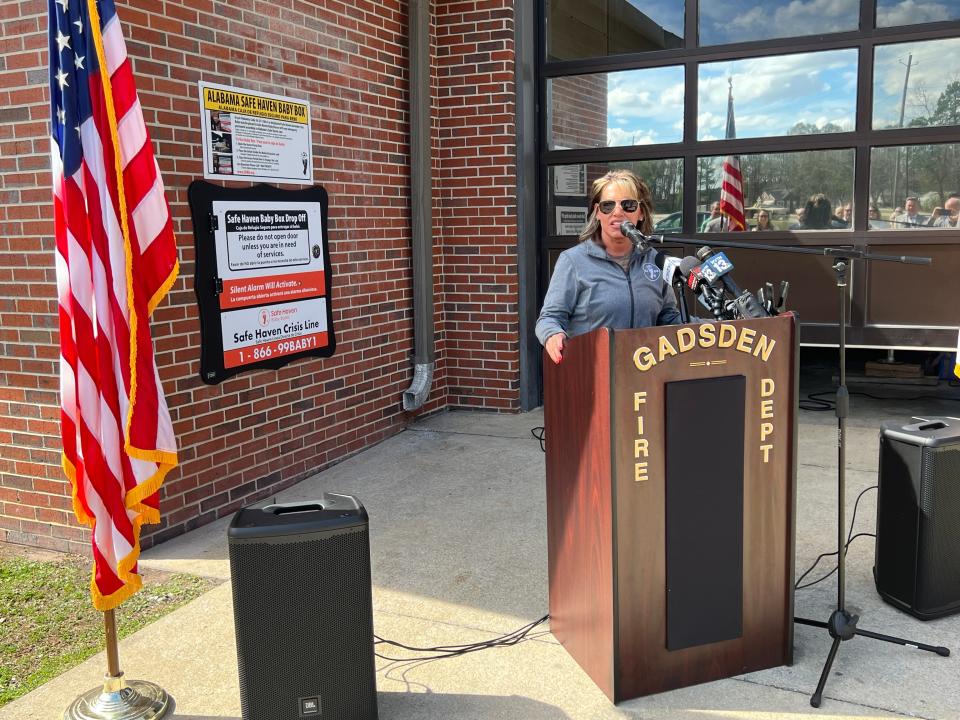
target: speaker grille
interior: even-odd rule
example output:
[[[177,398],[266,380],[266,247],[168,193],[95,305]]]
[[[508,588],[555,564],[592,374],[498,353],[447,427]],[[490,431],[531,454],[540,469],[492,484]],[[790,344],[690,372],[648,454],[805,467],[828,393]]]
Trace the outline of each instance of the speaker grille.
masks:
[[[340,720],[369,720],[377,717],[373,651],[370,564],[368,534],[365,528],[328,532],[306,539],[275,538],[230,542],[230,552],[242,712],[244,720],[296,720],[302,717],[336,718]],[[301,715],[301,701],[306,698],[319,698],[319,714]]]
[[[917,596],[924,599],[924,604],[932,610],[953,605],[960,605],[960,526],[960,446],[955,445],[936,449],[924,449],[923,457],[921,507],[924,516],[919,541],[921,556],[929,559],[926,563],[919,564],[917,576]]]

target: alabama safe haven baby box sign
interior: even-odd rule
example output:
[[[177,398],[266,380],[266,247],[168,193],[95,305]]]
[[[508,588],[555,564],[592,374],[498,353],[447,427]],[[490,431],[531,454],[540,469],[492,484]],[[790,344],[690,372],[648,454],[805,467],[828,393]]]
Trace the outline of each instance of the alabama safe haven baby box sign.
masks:
[[[199,181],[191,185],[190,194],[197,245],[196,291],[200,307],[202,336],[201,375],[205,382],[214,383],[251,367],[278,367],[304,355],[331,356],[335,346],[329,301],[330,269],[326,237],[327,193],[320,187],[291,192],[265,186],[231,190]]]

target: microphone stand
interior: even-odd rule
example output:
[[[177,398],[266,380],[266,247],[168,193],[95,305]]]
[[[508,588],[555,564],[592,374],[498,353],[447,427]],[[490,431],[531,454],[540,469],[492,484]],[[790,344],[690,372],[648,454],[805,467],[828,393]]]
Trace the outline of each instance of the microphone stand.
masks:
[[[833,640],[815,691],[810,700],[812,707],[820,707],[825,684],[841,643],[860,636],[895,644],[914,647],[946,657],[950,655],[949,649],[942,646],[933,646],[906,639],[873,632],[858,628],[859,617],[847,611],[845,603],[845,557],[846,553],[845,528],[845,485],[846,421],[849,409],[849,395],[846,385],[845,361],[846,357],[846,307],[848,295],[848,271],[854,259],[897,262],[907,264],[930,265],[932,260],[927,257],[879,255],[851,248],[808,248],[777,246],[738,242],[710,241],[710,247],[728,247],[791,253],[824,255],[835,258],[833,266],[840,300],[839,353],[840,368],[835,407],[838,426],[837,444],[838,458],[838,506],[837,515],[838,579],[836,607],[826,622],[794,616],[794,623],[826,629]],[[664,242],[662,236],[644,236],[646,241]],[[700,244],[671,235],[670,240]]]

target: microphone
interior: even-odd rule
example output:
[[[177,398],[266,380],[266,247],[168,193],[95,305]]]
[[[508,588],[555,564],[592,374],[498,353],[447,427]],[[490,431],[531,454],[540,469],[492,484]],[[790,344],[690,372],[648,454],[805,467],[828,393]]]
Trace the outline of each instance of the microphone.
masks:
[[[735,298],[742,295],[743,291],[729,275],[735,266],[723,252],[715,253],[709,246],[703,246],[697,252],[697,257],[703,261],[703,275],[714,285],[718,278],[723,285]]]
[[[629,221],[622,221],[619,227],[622,235],[629,239],[638,249],[644,250],[647,245],[647,238],[642,234],[639,231],[633,223]]]
[[[700,262],[698,258],[690,256],[686,256],[679,262],[678,270],[681,276],[691,289],[696,292],[702,278],[700,271]]]
[[[680,263],[678,271],[686,284],[693,292],[700,304],[712,312],[717,319],[724,319],[722,292],[710,284],[704,276],[699,259],[688,255]]]
[[[730,275],[734,265],[723,252],[715,253],[709,246],[703,246],[697,252],[697,257],[704,261],[701,270],[702,274],[715,288],[717,279],[733,297],[732,310],[735,317],[751,319],[769,317],[771,315],[751,293],[740,288]]]
[[[746,291],[735,299],[736,313],[739,317],[748,319],[765,318],[771,316],[769,312],[764,308],[755,296],[748,291]]]

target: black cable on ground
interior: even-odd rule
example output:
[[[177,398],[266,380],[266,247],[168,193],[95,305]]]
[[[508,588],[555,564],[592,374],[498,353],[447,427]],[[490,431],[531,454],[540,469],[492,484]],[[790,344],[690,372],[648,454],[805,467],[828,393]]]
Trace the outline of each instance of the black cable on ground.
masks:
[[[384,644],[414,652],[439,653],[434,655],[402,658],[391,657],[375,652],[376,656],[385,660],[401,662],[453,658],[472,652],[498,647],[511,646],[528,639],[531,631],[548,620],[550,615],[544,615],[543,617],[507,634],[485,641],[470,644],[427,647],[419,647],[411,646],[374,636],[375,641],[374,645]]]
[[[839,567],[835,566],[830,572],[818,579],[805,585],[800,584],[805,577],[812,572],[822,559],[831,556],[838,555],[838,551],[820,554],[812,565],[795,581],[795,591],[810,587],[830,577]],[[875,485],[867,488],[860,492],[856,500],[850,523],[850,527],[847,540],[844,546],[844,554],[854,539],[861,537],[875,537],[874,533],[859,533],[856,535],[852,535],[858,507],[860,500],[866,492],[879,487]]]
[[[541,451],[545,453],[545,430],[544,426],[537,426],[531,429],[531,433],[540,443]]]
[[[799,403],[799,409],[810,411],[826,411],[835,409],[835,399],[819,399],[823,396],[835,396],[835,389],[816,393],[807,394],[807,400],[814,405]],[[865,392],[851,391],[847,394],[883,401],[910,401],[933,400],[942,400],[960,402],[960,398],[931,395],[924,395],[905,397],[886,397],[873,395]],[[950,381],[949,386],[955,387],[960,385]],[[890,385],[886,382],[881,385]]]

